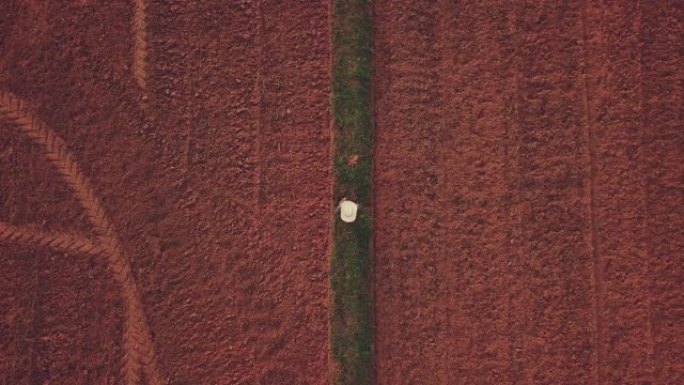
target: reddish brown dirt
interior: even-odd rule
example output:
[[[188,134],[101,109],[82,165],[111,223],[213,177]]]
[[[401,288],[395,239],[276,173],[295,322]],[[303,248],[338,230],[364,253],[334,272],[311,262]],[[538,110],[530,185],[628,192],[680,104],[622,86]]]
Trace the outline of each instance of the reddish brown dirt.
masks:
[[[375,216],[376,382],[382,384],[684,384],[684,215],[683,211],[684,131],[682,126],[684,3],[675,1],[603,5],[593,2],[424,2],[383,0],[374,2],[376,67],[375,94],[376,133]]]
[[[262,1],[246,3],[211,1],[194,4],[68,2],[64,3],[17,1],[0,4],[0,91],[11,92],[31,104],[31,113],[62,139],[101,203],[131,268],[155,353],[161,384],[319,384],[328,381],[328,237],[330,180],[328,7],[326,3]],[[0,352],[0,384],[125,384],[127,377],[124,357],[131,351],[124,337],[128,302],[105,257],[110,247],[84,206],[84,200],[39,144],[5,116],[0,124],[0,293]],[[144,384],[154,382],[143,346],[139,374]]]

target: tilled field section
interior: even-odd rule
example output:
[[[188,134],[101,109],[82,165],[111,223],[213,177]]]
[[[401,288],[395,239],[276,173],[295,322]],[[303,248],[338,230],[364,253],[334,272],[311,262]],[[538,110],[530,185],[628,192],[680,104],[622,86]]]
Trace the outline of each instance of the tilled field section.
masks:
[[[592,2],[426,2],[381,0],[375,2],[375,112],[376,122],[375,219],[376,379],[378,384],[684,384],[684,198],[684,129],[682,125],[684,4],[680,2],[642,2],[602,5]]]
[[[322,384],[328,379],[328,238],[330,183],[329,10],[326,2],[251,1],[155,2],[142,0],[127,2],[3,2],[0,6],[0,294],[0,384]]]

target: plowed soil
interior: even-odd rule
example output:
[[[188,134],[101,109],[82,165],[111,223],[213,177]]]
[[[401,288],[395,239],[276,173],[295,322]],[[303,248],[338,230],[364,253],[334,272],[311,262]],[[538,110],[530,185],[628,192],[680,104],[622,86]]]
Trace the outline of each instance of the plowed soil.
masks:
[[[375,112],[376,120],[375,219],[376,378],[378,385],[429,384],[684,384],[684,127],[682,121],[684,73],[684,5],[681,1],[643,2],[476,2],[375,0]]]
[[[322,384],[328,379],[328,239],[330,183],[329,11],[327,2],[253,1],[152,2],[152,1],[80,2],[5,1],[0,8],[0,222],[0,384]]]

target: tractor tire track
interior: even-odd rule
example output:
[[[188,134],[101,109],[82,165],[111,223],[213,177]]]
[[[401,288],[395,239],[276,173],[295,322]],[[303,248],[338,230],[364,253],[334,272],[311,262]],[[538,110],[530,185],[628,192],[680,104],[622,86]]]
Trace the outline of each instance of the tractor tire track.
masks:
[[[147,88],[146,86],[147,74],[146,62],[147,56],[147,36],[146,5],[145,0],[135,0],[134,5],[134,14],[132,26],[132,33],[134,38],[133,71],[133,75],[141,90],[145,93]]]
[[[44,232],[32,228],[15,226],[4,222],[0,222],[0,243],[10,243],[30,247],[48,248],[60,252],[77,255],[89,255],[98,256],[105,255],[108,251],[107,247],[97,244],[82,236],[65,233]]]
[[[648,257],[649,333],[651,340],[649,350],[653,351],[653,377],[653,384],[684,384],[684,330],[681,326],[684,317],[684,262],[684,217],[681,208],[684,203],[684,187],[682,183],[684,152],[684,132],[682,128],[682,112],[684,89],[684,70],[681,65],[684,55],[681,48],[684,41],[684,9],[679,1],[655,2],[641,2],[637,11],[639,27],[637,35],[639,81],[638,94],[640,126],[638,131],[640,182],[643,190],[642,243],[644,247],[644,255]]]
[[[258,112],[256,154],[256,197],[257,203],[256,208],[260,214],[263,203],[264,193],[263,163],[264,163],[263,154],[263,138],[262,134],[264,126],[265,105],[264,102],[265,85],[264,72],[265,69],[263,65],[265,57],[264,34],[264,8],[263,1],[259,1],[257,14],[258,20],[258,37],[259,41],[258,56],[258,69],[256,79],[256,87],[258,106]]]
[[[520,145],[513,154],[519,159],[520,173],[516,179],[515,199],[520,202],[520,219],[523,225],[520,234],[520,249],[527,289],[529,312],[524,325],[526,376],[535,383],[592,383],[596,379],[591,370],[597,362],[594,349],[595,331],[591,327],[595,318],[591,280],[594,266],[591,251],[591,226],[587,217],[590,212],[586,150],[582,140],[585,136],[582,102],[583,88],[580,56],[582,52],[581,42],[577,38],[582,9],[574,3],[562,11],[552,6],[537,3],[518,8],[514,26],[520,37],[516,46],[520,67],[520,81],[515,103],[517,112],[513,123],[519,128]]]
[[[84,209],[89,220],[98,236],[98,240],[107,250],[108,264],[115,278],[121,285],[126,306],[124,333],[125,343],[124,368],[126,385],[140,384],[139,366],[142,361],[151,385],[161,385],[162,381],[157,368],[150,330],[147,324],[138,290],[132,274],[131,268],[123,253],[123,248],[102,206],[85,176],[66,147],[65,143],[42,122],[32,115],[26,103],[6,92],[0,92],[0,116],[12,122],[33,141],[44,147],[45,155],[54,165],[65,181],[73,190],[77,199]]]
[[[511,266],[504,244],[506,228],[504,210],[490,202],[502,202],[508,193],[503,171],[506,160],[502,149],[506,142],[504,99],[510,88],[507,78],[483,76],[507,70],[499,43],[495,38],[501,14],[494,14],[485,7],[441,1],[421,3],[384,1],[375,3],[376,40],[375,116],[376,120],[375,174],[376,326],[376,379],[379,384],[488,383],[504,384],[509,371],[507,326],[509,322],[507,293],[511,288],[505,266]],[[500,91],[493,97],[486,92],[492,89]],[[482,54],[480,47],[487,47],[487,54]]]
[[[641,78],[639,39],[639,4],[632,3],[598,4],[589,2],[584,5],[585,21],[584,45],[585,79],[587,123],[591,131],[591,145],[586,147],[592,158],[593,216],[595,264],[598,269],[594,300],[598,307],[596,351],[598,383],[603,385],[655,383],[653,364],[653,339],[649,316],[651,305],[649,268],[656,265],[642,239],[642,219],[649,215],[645,208],[646,197],[643,190],[641,163],[648,151],[639,143],[643,124],[639,98]]]
[[[595,331],[595,381],[597,385],[604,384],[604,330],[602,321],[603,313],[603,298],[604,294],[602,257],[598,252],[596,208],[596,146],[593,131],[593,117],[589,100],[590,88],[588,69],[590,59],[587,47],[588,43],[587,10],[587,3],[585,2],[580,13],[578,34],[582,36],[581,62],[582,74],[582,106],[584,118],[583,131],[585,150],[587,181],[585,189],[588,202],[588,230],[589,246],[592,263],[592,274],[593,300]]]
[[[439,8],[436,2],[417,4],[410,2],[377,2],[375,6],[379,40],[376,64],[379,68],[375,103],[377,128],[374,192],[375,221],[378,229],[375,240],[376,261],[375,266],[376,326],[375,343],[376,376],[378,384],[420,384],[449,382],[449,363],[454,350],[449,345],[435,343],[450,338],[452,327],[450,309],[440,296],[452,287],[444,277],[449,257],[445,249],[429,240],[440,239],[439,245],[447,243],[444,217],[449,214],[440,206],[438,181],[443,178],[441,150],[443,107],[440,73],[441,57],[440,43],[434,41],[439,35]],[[400,201],[402,192],[413,199],[402,202],[402,210],[396,212],[389,203]],[[392,29],[401,26],[399,34],[407,38],[394,44]],[[400,302],[404,298],[421,298],[409,306]],[[393,168],[407,171],[399,175],[387,171]],[[421,218],[412,223],[411,215]],[[389,142],[395,146],[392,152],[388,147]],[[398,153],[412,156],[395,157]],[[414,166],[421,163],[421,170]],[[402,121],[401,125],[392,122]]]

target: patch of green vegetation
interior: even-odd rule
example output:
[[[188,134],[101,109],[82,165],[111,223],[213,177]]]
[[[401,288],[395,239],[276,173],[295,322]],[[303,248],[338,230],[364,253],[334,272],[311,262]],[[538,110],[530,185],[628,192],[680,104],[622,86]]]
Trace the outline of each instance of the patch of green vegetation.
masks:
[[[372,57],[372,36],[371,3],[367,0],[333,0],[333,47],[332,92],[334,120],[334,205],[344,196],[361,204],[356,221],[352,223],[344,223],[336,215],[334,224],[331,281],[333,297],[331,349],[333,358],[337,365],[335,385],[370,385],[372,381],[373,355],[372,238],[372,164],[373,130],[371,93]],[[358,155],[358,161],[353,165],[348,164],[348,157]]]

